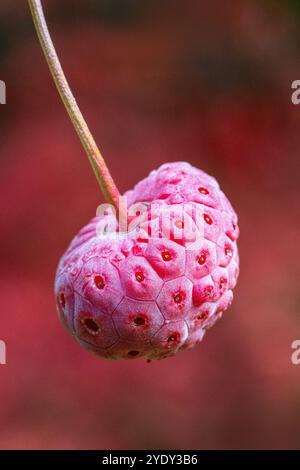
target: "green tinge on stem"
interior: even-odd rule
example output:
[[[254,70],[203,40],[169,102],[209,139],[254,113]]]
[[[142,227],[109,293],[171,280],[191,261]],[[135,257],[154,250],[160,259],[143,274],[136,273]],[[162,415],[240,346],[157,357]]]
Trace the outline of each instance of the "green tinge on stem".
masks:
[[[45,56],[51,73],[59,93],[71,120],[85,150],[95,173],[96,177],[106,201],[115,206],[118,212],[119,198],[119,192],[112,178],[104,160],[81,112],[72,93],[60,63],[48,29],[40,0],[28,0],[33,19],[38,36]]]

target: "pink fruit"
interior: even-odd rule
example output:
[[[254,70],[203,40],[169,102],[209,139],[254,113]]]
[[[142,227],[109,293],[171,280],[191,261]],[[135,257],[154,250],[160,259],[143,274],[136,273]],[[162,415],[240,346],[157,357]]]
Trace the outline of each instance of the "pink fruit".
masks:
[[[104,197],[121,215],[119,226],[113,212],[106,209],[78,233],[60,261],[56,274],[55,289],[58,311],[62,322],[69,331],[86,349],[108,359],[135,358],[159,359],[173,355],[182,349],[189,349],[202,340],[206,330],[211,327],[229,306],[233,297],[232,290],[237,283],[239,261],[236,241],[239,234],[236,214],[214,178],[184,162],[164,164],[125,194],[128,206],[125,211],[121,203],[118,190],[73,96],[65,77],[48,31],[40,0],[29,0],[31,11],[46,59],[60,95],[91,163]],[[124,215],[129,225],[124,229]]]
[[[148,359],[158,359],[173,355],[182,349],[189,349],[202,340],[205,333],[229,306],[232,300],[232,290],[237,281],[239,260],[236,242],[239,233],[236,214],[214,178],[184,162],[177,162],[163,165],[125,194],[129,203],[147,202],[144,214],[132,218],[134,227],[126,233],[116,233],[112,231],[112,215],[96,217],[74,238],[59,264],[56,276],[55,288],[58,311],[63,324],[84,347],[103,357],[112,359],[144,357]],[[170,238],[166,237],[167,225],[159,218],[163,214],[172,214],[168,220]],[[192,221],[193,236],[186,236],[183,226]],[[177,227],[179,238],[175,237]],[[152,214],[151,206],[156,206]]]

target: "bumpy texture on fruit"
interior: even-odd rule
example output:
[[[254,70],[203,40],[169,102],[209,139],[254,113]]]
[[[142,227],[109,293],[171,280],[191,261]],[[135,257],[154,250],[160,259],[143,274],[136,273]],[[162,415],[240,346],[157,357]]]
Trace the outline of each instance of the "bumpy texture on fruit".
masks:
[[[118,232],[112,213],[96,217],[74,238],[59,264],[56,275],[55,290],[58,309],[61,320],[72,335],[87,349],[107,359],[130,359],[142,357],[149,359],[159,359],[174,355],[180,350],[189,349],[202,340],[205,333],[221,316],[231,303],[239,271],[239,261],[236,241],[239,234],[236,214],[214,178],[184,162],[176,162],[163,165],[125,194],[128,202],[130,225],[128,232]]]

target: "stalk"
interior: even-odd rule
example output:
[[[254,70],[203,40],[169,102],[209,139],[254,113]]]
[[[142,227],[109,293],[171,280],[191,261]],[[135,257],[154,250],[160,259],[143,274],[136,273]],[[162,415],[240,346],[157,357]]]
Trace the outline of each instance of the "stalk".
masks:
[[[102,155],[77,104],[66,78],[50,35],[40,0],[28,0],[35,27],[47,62],[54,81],[61,98],[75,129],[88,157],[104,197],[106,201],[114,206],[118,212],[120,195]]]

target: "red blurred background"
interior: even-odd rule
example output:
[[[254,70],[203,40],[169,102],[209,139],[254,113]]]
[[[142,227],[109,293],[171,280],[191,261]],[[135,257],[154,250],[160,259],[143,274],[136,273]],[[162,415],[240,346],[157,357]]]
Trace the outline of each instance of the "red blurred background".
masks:
[[[143,361],[105,362],[84,351],[62,328],[57,318],[53,294],[53,280],[57,262],[72,237],[91,218],[102,199],[94,176],[55,90],[35,35],[26,2],[2,0],[0,6],[0,78],[7,84],[7,104],[0,107],[0,200],[1,216],[0,249],[1,262],[0,283],[1,301],[0,338],[7,344],[7,365],[0,367],[0,449],[62,448],[80,449],[189,448],[300,448],[300,367],[291,364],[291,341],[300,339],[299,248],[299,195],[300,108],[291,104],[291,82],[300,78],[300,1],[262,1],[128,0],[44,1],[50,29],[73,90],[121,191],[131,187],[151,170],[166,161],[185,160],[215,176],[239,213],[241,272],[233,304],[222,320],[209,332],[201,345],[174,358],[149,364]]]

